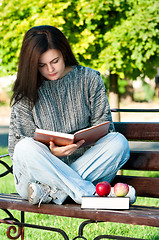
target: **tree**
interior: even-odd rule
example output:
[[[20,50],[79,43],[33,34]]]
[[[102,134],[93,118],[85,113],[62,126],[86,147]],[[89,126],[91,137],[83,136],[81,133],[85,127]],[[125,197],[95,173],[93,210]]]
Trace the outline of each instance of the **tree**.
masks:
[[[158,15],[159,4],[158,0],[109,0],[105,1],[93,0],[88,1],[84,0],[33,0],[35,1],[27,0],[23,1],[17,0],[7,1],[9,0],[3,0],[0,7],[1,13],[0,19],[1,43],[0,50],[2,62],[1,65],[1,73],[15,73],[17,69],[17,62],[23,36],[26,31],[31,27],[35,25],[48,24],[56,26],[62,30],[66,35],[73,48],[74,53],[82,64],[96,69],[103,73],[107,70],[110,72],[110,89],[112,93],[115,106],[118,106],[118,79],[136,79],[137,76],[147,76],[151,78],[155,76],[156,69],[159,65],[159,19]],[[115,102],[113,91],[117,97]]]
[[[9,0],[1,0],[2,2],[0,9],[1,13],[0,18],[0,29],[1,33],[0,40],[0,51],[1,67],[0,71],[1,75],[8,74],[15,74],[17,70],[17,65],[18,59],[23,37],[26,31],[30,28],[36,25],[48,24],[60,27],[64,25],[65,23],[63,19],[62,14],[64,10],[70,3],[70,1],[60,2],[57,0],[52,1],[50,0],[33,0],[35,1],[27,0],[23,1],[19,0],[7,1]]]
[[[131,8],[126,11],[126,18],[121,21],[120,25],[116,25],[116,26],[105,33],[104,38],[108,46],[101,51],[100,58],[106,59],[102,66],[103,70],[108,64],[111,70],[111,74],[118,74],[119,77],[123,79],[125,76],[130,79],[135,79],[142,74],[142,76],[147,76],[151,78],[155,76],[157,69],[159,65],[159,18],[158,16],[159,2],[155,0],[150,1],[141,0],[137,1],[129,1]]]
[[[156,0],[149,1],[143,0],[131,0],[127,1],[103,1],[99,3],[98,1],[93,1],[94,9],[89,1],[89,8],[92,9],[90,16],[88,10],[85,6],[83,9],[81,4],[80,14],[82,10],[87,13],[87,17],[85,14],[85,22],[87,22],[87,29],[90,30],[93,36],[97,36],[89,46],[86,51],[91,60],[93,67],[100,68],[101,72],[103,72],[108,69],[110,73],[109,86],[110,93],[109,95],[111,106],[115,107],[119,107],[118,86],[118,78],[123,79],[135,79],[142,74],[142,77],[147,76],[151,78],[155,76],[159,62],[159,10],[159,2]]]

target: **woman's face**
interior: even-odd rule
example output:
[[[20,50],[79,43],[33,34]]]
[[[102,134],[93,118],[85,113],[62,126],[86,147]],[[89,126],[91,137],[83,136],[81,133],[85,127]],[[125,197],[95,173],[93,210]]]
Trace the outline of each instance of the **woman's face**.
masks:
[[[67,70],[71,67],[65,67],[65,64],[62,53],[59,50],[55,49],[49,49],[40,56],[38,65],[38,69],[42,76],[49,80],[56,80],[61,78],[64,77],[69,70]]]

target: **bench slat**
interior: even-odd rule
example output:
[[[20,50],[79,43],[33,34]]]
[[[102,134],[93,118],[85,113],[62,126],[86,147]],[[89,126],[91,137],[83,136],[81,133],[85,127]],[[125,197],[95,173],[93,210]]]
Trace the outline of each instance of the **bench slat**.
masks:
[[[136,140],[155,141],[159,141],[159,123],[157,122],[150,123],[150,122],[137,123],[131,122],[114,122],[116,131],[121,133],[129,140]]]
[[[16,194],[12,196],[12,194],[0,194],[0,208],[5,209],[24,211],[51,215],[63,216],[77,218],[87,219],[100,221],[111,222],[115,222],[131,224],[144,225],[150,226],[159,227],[159,208],[154,207],[136,206],[134,205],[130,207],[130,210],[124,210],[120,211],[114,210],[102,210],[98,211],[94,209],[88,210],[90,209],[81,209],[80,205],[76,204],[66,204],[62,205],[50,204],[41,204],[41,205],[40,209],[37,205],[30,205],[27,201],[23,200],[17,195]]]
[[[159,185],[159,178],[144,177],[128,176],[121,175],[117,175],[113,181],[112,184],[113,185],[118,182],[121,182],[126,183],[132,186],[136,189],[137,195],[137,196],[146,197],[150,197],[159,198],[159,193],[158,189]]]
[[[159,151],[131,151],[130,154],[130,158],[127,163],[123,166],[123,169],[138,170],[156,171],[159,171]]]

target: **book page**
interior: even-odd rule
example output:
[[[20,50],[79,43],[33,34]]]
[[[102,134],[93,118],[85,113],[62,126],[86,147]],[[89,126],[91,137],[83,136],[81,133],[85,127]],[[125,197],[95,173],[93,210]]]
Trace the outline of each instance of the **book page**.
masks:
[[[54,142],[56,144],[54,145],[61,146],[65,146],[73,143],[74,141],[74,135],[65,133],[57,132],[46,130],[40,129],[36,129],[36,131],[34,133],[34,140],[39,141],[47,145],[49,145],[50,141]]]
[[[79,131],[74,134],[75,139],[75,143],[76,142],[83,139],[85,140],[85,142],[82,146],[86,145],[90,145],[93,144],[101,138],[105,136],[108,132],[110,124],[110,121],[108,121],[103,123],[102,123],[96,126],[93,126],[89,128],[83,129]]]
[[[66,138],[74,140],[72,139],[74,139],[74,135],[72,134],[65,133],[53,131],[40,129],[37,128],[35,132],[36,132],[48,135],[57,136]]]

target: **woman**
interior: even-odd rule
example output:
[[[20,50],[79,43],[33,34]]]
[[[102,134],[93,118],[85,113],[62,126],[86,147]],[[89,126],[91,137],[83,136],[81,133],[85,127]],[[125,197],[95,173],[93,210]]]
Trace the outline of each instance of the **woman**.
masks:
[[[9,142],[9,152],[13,162],[13,169],[15,184],[17,191],[23,199],[28,199],[31,204],[44,203],[52,201],[57,204],[62,204],[69,195],[75,202],[80,203],[82,195],[93,195],[95,192],[95,187],[96,183],[104,180],[110,183],[120,168],[129,159],[129,150],[128,143],[124,136],[115,132],[105,88],[100,73],[92,69],[85,67],[79,65],[64,34],[58,29],[54,27],[45,25],[31,28],[24,37],[20,55],[17,78],[14,85],[11,102],[13,101],[10,123]],[[99,124],[106,121],[111,121],[109,132],[106,136],[97,141],[95,145],[90,147],[79,147],[85,142],[83,140],[71,145],[60,147],[51,142],[49,147],[32,139],[36,128],[61,132],[72,133],[84,128]]]

